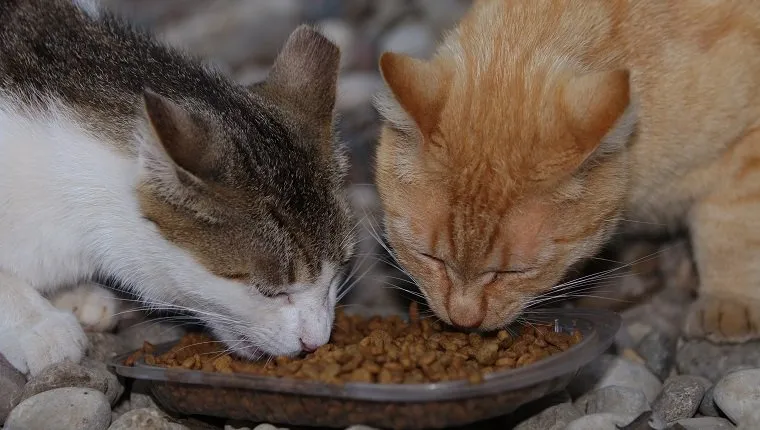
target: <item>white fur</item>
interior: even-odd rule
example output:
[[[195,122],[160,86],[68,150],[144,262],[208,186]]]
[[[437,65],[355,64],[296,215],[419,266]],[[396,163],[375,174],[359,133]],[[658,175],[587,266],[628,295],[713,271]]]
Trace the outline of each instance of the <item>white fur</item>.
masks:
[[[187,310],[202,318],[229,347],[245,355],[254,356],[260,351],[275,355],[298,353],[302,344],[319,345],[327,341],[332,323],[335,294],[334,268],[326,263],[320,281],[314,286],[295,286],[290,299],[267,298],[253,288],[214,276],[192,258],[189,253],[164,239],[154,225],[142,218],[134,190],[139,177],[150,173],[147,164],[118,150],[102,138],[87,133],[61,103],[51,103],[46,112],[22,112],[11,98],[0,96],[0,332],[5,340],[0,340],[0,351],[20,370],[34,374],[46,365],[67,358],[78,361],[84,348],[82,328],[72,326],[73,315],[56,309],[39,295],[92,279],[96,272],[114,276],[155,307]],[[136,139],[135,146],[157,145],[149,139]],[[143,154],[156,152],[140,150]]]
[[[56,308],[73,313],[85,331],[101,332],[113,330],[118,322],[122,307],[122,303],[113,292],[96,283],[89,282],[58,292],[49,300]]]

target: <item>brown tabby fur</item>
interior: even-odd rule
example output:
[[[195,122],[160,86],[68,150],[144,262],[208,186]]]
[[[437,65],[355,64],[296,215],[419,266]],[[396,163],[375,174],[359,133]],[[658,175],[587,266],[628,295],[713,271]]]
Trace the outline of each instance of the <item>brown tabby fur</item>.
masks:
[[[623,218],[671,228],[689,227],[701,281],[700,296],[687,318],[686,334],[718,341],[743,341],[760,336],[760,105],[760,3],[751,0],[670,2],[658,0],[480,0],[442,43],[433,59],[425,61],[387,52],[380,58],[380,68],[391,93],[377,99],[386,120],[377,154],[377,182],[385,210],[387,235],[401,263],[417,281],[433,309],[442,320],[466,327],[492,329],[513,320],[537,295],[547,292],[564,276],[569,266],[596,253]]]

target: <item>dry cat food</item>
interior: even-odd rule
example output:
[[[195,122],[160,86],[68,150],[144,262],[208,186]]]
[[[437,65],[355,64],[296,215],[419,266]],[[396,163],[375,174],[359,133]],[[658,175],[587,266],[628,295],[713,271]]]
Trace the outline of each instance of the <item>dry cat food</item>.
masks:
[[[436,382],[466,379],[473,383],[481,382],[484,375],[496,371],[524,366],[565,350],[581,341],[581,333],[576,330],[571,333],[555,332],[551,324],[535,324],[524,326],[516,337],[506,330],[485,334],[453,331],[428,318],[419,318],[416,303],[412,303],[408,323],[398,316],[368,318],[337,311],[335,327],[329,343],[300,358],[278,357],[272,360],[253,362],[235,358],[224,351],[219,343],[200,333],[187,334],[166,353],[156,354],[152,345],[147,343],[125,361],[125,365],[132,365],[142,357],[147,365],[227,373],[240,373],[322,381],[328,383],[358,382],[403,384]]]

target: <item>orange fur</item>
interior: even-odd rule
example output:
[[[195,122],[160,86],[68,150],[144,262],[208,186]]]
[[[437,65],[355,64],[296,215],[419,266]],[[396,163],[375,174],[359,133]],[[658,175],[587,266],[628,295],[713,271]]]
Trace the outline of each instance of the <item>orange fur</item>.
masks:
[[[534,297],[547,291],[563,277],[568,267],[598,251],[622,217],[690,229],[701,278],[700,295],[687,324],[687,334],[718,340],[741,341],[760,336],[760,223],[760,144],[758,91],[760,87],[760,4],[753,1],[671,3],[657,0],[479,0],[442,43],[432,60],[418,60],[386,52],[379,64],[390,93],[378,99],[378,107],[386,119],[377,153],[377,184],[384,205],[387,235],[399,259],[420,285],[433,310],[446,322],[489,330],[513,320]]]

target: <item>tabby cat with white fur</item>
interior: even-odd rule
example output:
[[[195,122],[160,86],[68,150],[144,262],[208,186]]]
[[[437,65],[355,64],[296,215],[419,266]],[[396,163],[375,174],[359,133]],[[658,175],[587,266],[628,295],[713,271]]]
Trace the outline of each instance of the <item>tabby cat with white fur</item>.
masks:
[[[33,375],[54,362],[80,359],[88,341],[73,313],[55,308],[46,297],[66,286],[109,276],[156,308],[183,310],[203,321],[218,339],[243,356],[295,354],[328,342],[342,265],[350,258],[353,222],[342,186],[345,161],[332,129],[340,50],[310,27],[299,27],[289,38],[264,83],[241,87],[197,60],[164,45],[84,0],[7,0],[0,3],[0,353],[22,372]]]

